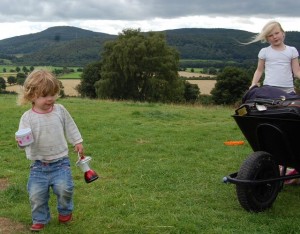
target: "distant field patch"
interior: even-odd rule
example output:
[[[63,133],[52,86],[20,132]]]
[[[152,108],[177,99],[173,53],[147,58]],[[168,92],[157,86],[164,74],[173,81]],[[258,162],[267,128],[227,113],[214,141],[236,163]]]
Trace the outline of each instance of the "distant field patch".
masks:
[[[20,72],[22,72],[23,66],[2,65],[1,65],[0,66],[0,77],[6,78],[10,76],[15,76],[17,75],[16,68],[18,67],[20,68]],[[73,69],[74,72],[71,72],[58,77],[60,78],[65,79],[80,79],[82,72],[80,72],[76,71],[81,67],[66,67],[69,69]],[[57,70],[61,70],[65,69],[63,67],[49,66],[34,66],[34,69],[39,69],[51,71]],[[24,66],[29,70],[30,70],[30,66]],[[5,70],[7,71],[4,71]]]
[[[78,92],[75,89],[78,84],[80,84],[81,79],[63,79],[59,80],[61,81],[64,87],[64,91],[66,95],[71,96],[79,96]]]
[[[79,96],[79,95],[75,88],[76,88],[77,85],[80,84],[80,79],[63,79],[59,81],[61,81],[64,87],[64,91],[66,95],[71,96]],[[7,85],[6,90],[9,91],[13,91],[19,93],[21,89],[21,86],[19,85],[15,85],[9,86],[11,85]]]
[[[200,94],[203,94],[210,95],[211,90],[215,87],[216,81],[217,80],[199,80],[198,78],[202,77],[203,78],[207,77],[210,78],[215,77],[215,76],[207,74],[204,74],[195,72],[191,72],[181,71],[183,72],[179,72],[179,76],[190,78],[188,81],[189,83],[193,84],[197,84],[200,90]],[[193,80],[192,78],[196,78],[198,80]]]
[[[210,95],[211,90],[215,87],[216,81],[217,80],[188,80],[189,83],[193,84],[197,84],[200,90],[200,94],[203,94]]]
[[[59,76],[59,79],[80,79],[81,77],[82,72],[74,72],[66,74],[65,74],[61,76]]]

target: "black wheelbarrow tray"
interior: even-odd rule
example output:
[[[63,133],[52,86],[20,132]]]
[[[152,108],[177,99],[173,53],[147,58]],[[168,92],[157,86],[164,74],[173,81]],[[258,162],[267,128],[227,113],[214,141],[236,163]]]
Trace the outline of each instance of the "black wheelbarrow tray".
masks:
[[[223,178],[224,183],[232,183],[236,185],[236,191],[239,203],[245,210],[255,212],[261,212],[271,207],[283,185],[285,180],[300,178],[299,173],[293,175],[285,176],[287,166],[295,169],[299,172],[300,168],[300,116],[283,118],[257,116],[241,115],[236,114],[232,116],[252,148],[254,152],[250,154],[246,160],[242,164],[239,171]],[[284,169],[280,173],[280,166]]]

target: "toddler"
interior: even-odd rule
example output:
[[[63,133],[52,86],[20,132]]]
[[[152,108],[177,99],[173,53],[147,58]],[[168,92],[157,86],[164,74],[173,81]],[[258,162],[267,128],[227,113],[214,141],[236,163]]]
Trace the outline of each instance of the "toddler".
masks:
[[[34,70],[26,79],[18,101],[20,105],[31,103],[31,109],[27,110],[21,117],[19,125],[19,129],[31,128],[34,142],[26,147],[18,146],[25,149],[27,159],[32,161],[27,187],[31,206],[32,220],[33,223],[30,229],[33,231],[41,231],[50,220],[50,213],[48,204],[51,187],[57,198],[58,219],[60,223],[67,223],[72,219],[73,203],[73,181],[70,166],[70,162],[68,154],[68,146],[67,142],[71,143],[79,154],[83,155],[82,137],[72,117],[62,104],[55,104],[60,91],[60,87],[59,82],[51,72],[44,70]]]

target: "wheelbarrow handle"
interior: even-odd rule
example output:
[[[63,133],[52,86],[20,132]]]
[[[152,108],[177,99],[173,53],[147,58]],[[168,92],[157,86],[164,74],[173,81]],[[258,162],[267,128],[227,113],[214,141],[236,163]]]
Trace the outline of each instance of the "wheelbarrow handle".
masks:
[[[223,180],[224,183],[242,184],[247,184],[251,185],[264,184],[279,181],[291,180],[292,179],[300,178],[300,174],[289,175],[281,176],[274,178],[259,180],[246,180],[238,179],[236,178],[238,173],[236,172],[224,177]]]
[[[274,105],[278,104],[284,100],[285,99],[280,98],[276,99],[268,99],[260,98],[256,98],[252,100],[254,101],[253,102],[260,104],[265,104]]]

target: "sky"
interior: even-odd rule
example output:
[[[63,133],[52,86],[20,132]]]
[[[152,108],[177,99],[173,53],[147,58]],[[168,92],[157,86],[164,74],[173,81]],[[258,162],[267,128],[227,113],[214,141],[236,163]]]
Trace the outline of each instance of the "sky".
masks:
[[[40,32],[50,27],[59,26],[72,26],[93,31],[117,35],[124,29],[135,29],[140,28],[143,32],[152,31],[160,31],[169,29],[188,28],[217,28],[236,29],[259,33],[264,25],[271,20],[275,20],[279,21],[285,31],[300,31],[300,1],[294,0],[185,0],[73,0],[1,0],[0,17],[0,40],[17,36]]]

